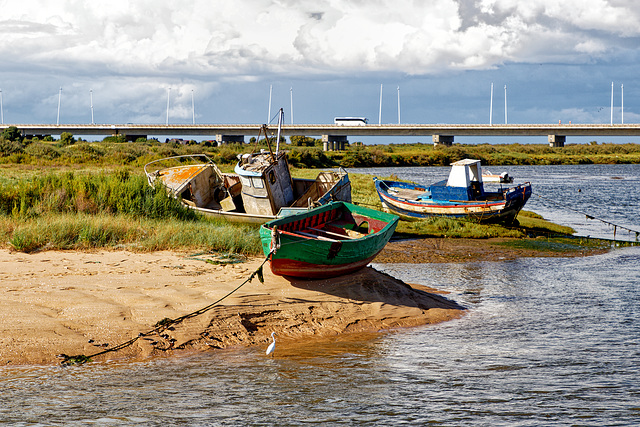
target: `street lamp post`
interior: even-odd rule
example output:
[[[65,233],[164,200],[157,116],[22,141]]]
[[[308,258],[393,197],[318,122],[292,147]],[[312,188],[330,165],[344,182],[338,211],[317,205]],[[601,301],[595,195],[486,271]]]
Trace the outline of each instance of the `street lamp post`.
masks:
[[[493,103],[493,99],[494,85],[495,84],[491,83],[490,103],[490,110],[489,121],[489,125],[492,126],[492,121]]]
[[[169,115],[170,101],[170,97],[171,89],[169,86],[167,94],[167,99],[166,118],[166,124],[168,127],[169,121]]]
[[[621,84],[621,124],[624,124],[624,99],[623,84]]]
[[[192,124],[195,125],[195,107],[194,96],[194,92],[193,88],[191,92],[192,104]]]
[[[60,87],[59,94],[58,106],[57,117],[57,125],[61,124],[60,123],[60,109],[61,101],[62,87]]]
[[[290,89],[290,108],[291,122],[292,126],[294,124],[294,120],[293,103],[293,90],[291,86]]]
[[[400,89],[398,85],[397,89],[398,99],[398,124],[401,124],[401,120],[400,103]]]
[[[614,95],[613,90],[614,92],[614,82],[612,82],[611,85],[611,98],[610,119],[610,124],[613,125],[613,109]]]
[[[379,125],[381,125],[382,110],[382,106],[383,88],[383,84],[381,84],[380,87],[380,94],[379,113]]]
[[[94,120],[94,116],[93,97],[93,92],[94,91],[90,90],[90,103],[91,119],[91,123],[92,125],[95,124]]]
[[[269,98],[268,113],[267,124],[269,124],[271,119],[271,113],[272,95],[272,85],[270,85],[269,94]]]

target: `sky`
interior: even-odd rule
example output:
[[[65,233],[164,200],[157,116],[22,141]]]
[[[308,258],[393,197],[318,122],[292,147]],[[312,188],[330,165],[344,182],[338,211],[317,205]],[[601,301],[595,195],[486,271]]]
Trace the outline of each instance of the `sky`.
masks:
[[[62,124],[92,123],[118,123],[165,124],[193,123],[204,124],[259,124],[271,121],[279,108],[285,109],[285,123],[308,124],[332,123],[336,116],[368,117],[370,123],[423,123],[476,124],[505,122],[505,94],[507,123],[610,123],[612,84],[614,104],[613,123],[640,123],[640,8],[637,0],[232,0],[109,0],[0,0],[0,88],[3,124],[37,123]]]

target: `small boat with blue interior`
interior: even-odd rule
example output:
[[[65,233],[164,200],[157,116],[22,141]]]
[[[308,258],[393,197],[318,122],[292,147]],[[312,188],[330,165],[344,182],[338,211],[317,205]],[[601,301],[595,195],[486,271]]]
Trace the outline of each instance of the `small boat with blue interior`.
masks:
[[[414,220],[437,216],[473,219],[482,222],[500,222],[510,224],[514,222],[517,215],[532,194],[531,184],[527,182],[513,187],[505,188],[501,186],[495,191],[487,191],[484,186],[480,160],[470,159],[466,159],[452,163],[449,178],[433,184],[427,187],[419,184],[385,180],[374,178],[375,186],[384,210],[395,214],[406,220]]]
[[[286,217],[273,220],[261,225],[260,234],[264,254],[269,256],[270,267],[273,273],[279,275],[306,278],[329,278],[354,272],[366,266],[384,247],[395,231],[399,218],[395,215],[344,202],[333,202]]]

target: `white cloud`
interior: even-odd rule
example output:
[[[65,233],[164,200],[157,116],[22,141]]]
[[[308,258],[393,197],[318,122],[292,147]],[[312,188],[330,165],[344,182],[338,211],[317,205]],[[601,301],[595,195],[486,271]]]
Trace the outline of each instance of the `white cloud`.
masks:
[[[598,54],[606,51],[606,45],[602,41],[596,40],[587,40],[587,41],[576,44],[575,49],[578,52],[583,52],[589,54]]]
[[[31,0],[16,2],[5,0],[0,2],[3,12],[0,24],[0,54],[27,65],[45,68],[54,64],[93,64],[124,74],[137,72],[162,74],[185,70],[193,74],[260,75],[266,73],[385,71],[404,71],[416,74],[432,73],[450,67],[456,69],[488,68],[507,61],[530,61],[529,54],[546,50],[556,53],[557,57],[600,53],[607,49],[612,39],[640,35],[640,14],[630,1],[582,0],[482,0],[476,4],[463,0],[437,0],[426,3],[403,0],[348,1],[328,0],[313,1],[237,0],[233,2],[194,0],[179,4],[166,0],[91,2],[76,0],[39,1]],[[556,43],[562,36],[567,42],[561,50]]]
[[[172,86],[172,118],[190,120],[190,91],[197,87],[195,99],[216,98],[218,88],[234,84],[258,87],[257,82],[276,79],[307,80],[366,79],[372,76],[441,76],[473,70],[497,70],[505,64],[591,64],[610,55],[634,57],[640,30],[640,11],[631,0],[433,0],[426,2],[407,0],[188,0],[179,3],[171,0],[113,0],[109,2],[78,0],[0,0],[0,59],[0,87],[5,88],[5,112],[21,103],[25,116],[41,111],[41,117],[54,117],[59,86],[64,86],[63,103],[78,110],[78,117],[87,117],[88,90],[93,87],[97,105],[118,104],[125,121],[163,122],[167,87]],[[378,101],[373,89],[373,102]]]

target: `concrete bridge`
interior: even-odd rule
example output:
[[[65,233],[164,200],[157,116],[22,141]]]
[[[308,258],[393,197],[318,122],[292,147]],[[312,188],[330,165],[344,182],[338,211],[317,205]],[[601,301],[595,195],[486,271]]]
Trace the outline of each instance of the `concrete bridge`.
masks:
[[[315,124],[283,125],[282,130],[284,136],[321,136],[325,144],[325,149],[340,149],[350,136],[431,136],[434,144],[451,145],[454,141],[455,136],[546,136],[550,146],[563,147],[567,137],[578,136],[640,136],[640,124],[563,124],[556,124],[412,124],[396,124],[347,126],[330,124]],[[25,135],[60,135],[63,131],[78,136],[105,135],[125,135],[129,138],[155,136],[194,137],[206,137],[215,138],[218,143],[243,141],[245,136],[257,136],[261,125],[257,124],[203,124],[199,125],[187,124],[161,125],[139,124],[68,124],[60,125],[38,124],[2,124],[0,131],[10,126],[15,126]],[[276,132],[275,125],[272,130]]]

